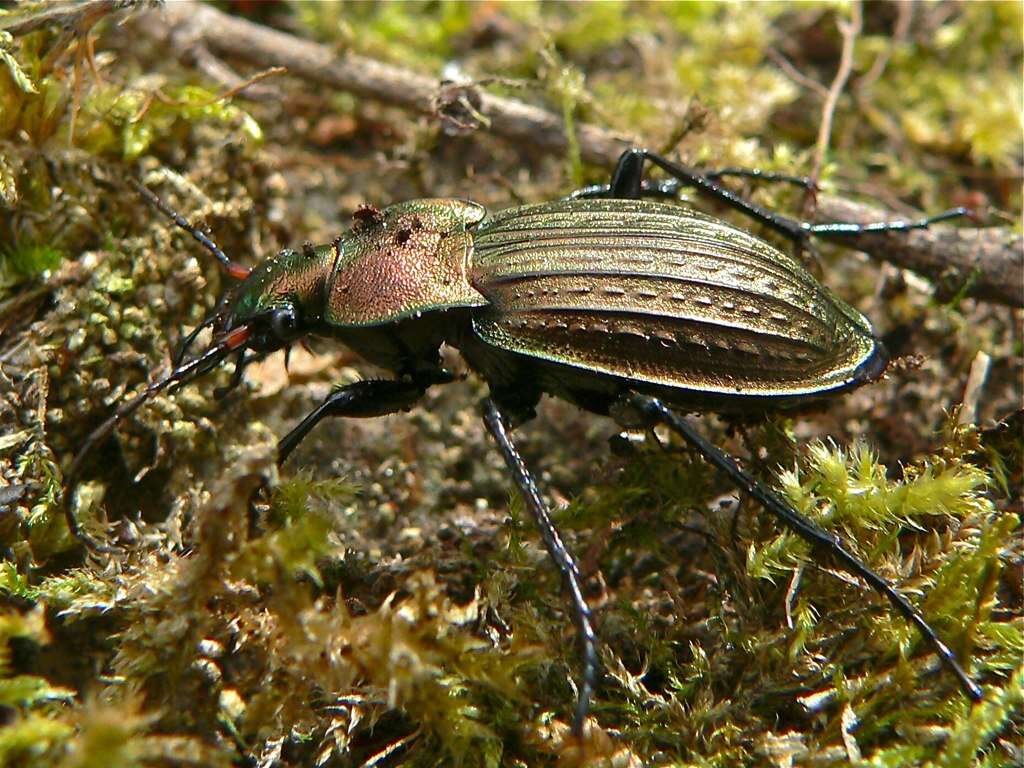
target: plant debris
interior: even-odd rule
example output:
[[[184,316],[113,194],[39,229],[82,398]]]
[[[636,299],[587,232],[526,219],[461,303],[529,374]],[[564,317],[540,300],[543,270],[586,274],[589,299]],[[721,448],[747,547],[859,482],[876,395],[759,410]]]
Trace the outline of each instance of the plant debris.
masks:
[[[484,387],[472,377],[433,391],[408,415],[321,425],[279,472],[274,441],[337,385],[375,374],[348,352],[319,342],[289,372],[275,355],[227,398],[214,397],[232,375],[226,367],[140,409],[88,461],[72,507],[83,528],[119,546],[119,554],[88,555],[69,537],[60,507],[63,476],[86,435],[160,370],[225,289],[213,259],[146,205],[128,183],[139,178],[237,260],[250,265],[283,247],[332,240],[362,211],[411,197],[471,197],[492,210],[556,197],[607,177],[583,130],[593,124],[699,166],[804,173],[819,163],[822,189],[901,213],[971,204],[982,222],[1021,236],[1021,4],[867,4],[858,29],[846,4],[218,3],[220,10],[362,58],[411,69],[440,88],[418,113],[305,81],[301,73],[270,71],[178,35],[157,46],[140,25],[161,26],[159,6],[91,0],[0,10],[0,603],[0,764],[14,766],[731,766],[756,765],[997,766],[1021,761],[1024,639],[1021,440],[1022,310],[976,299],[958,274],[939,295],[917,274],[824,245],[816,256],[823,281],[870,317],[900,366],[818,413],[735,424],[707,416],[704,430],[822,526],[835,531],[920,609],[984,688],[985,701],[971,706],[917,635],[881,598],[787,533],[676,442],[615,440],[611,423],[550,400],[518,433],[592,591],[604,672],[583,745],[570,735],[577,653],[559,582],[476,412]],[[512,97],[559,116],[560,148],[501,137],[486,110],[487,97]],[[737,185],[761,204],[799,214],[806,200],[785,185]],[[818,137],[828,83],[836,83],[827,141]],[[964,396],[975,359],[986,359],[986,376]]]

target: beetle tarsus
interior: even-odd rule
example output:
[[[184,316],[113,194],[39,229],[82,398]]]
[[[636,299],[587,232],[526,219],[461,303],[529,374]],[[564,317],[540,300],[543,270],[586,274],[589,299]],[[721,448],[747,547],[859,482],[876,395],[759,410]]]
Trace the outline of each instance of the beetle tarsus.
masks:
[[[897,233],[926,228],[936,223],[962,217],[973,217],[973,211],[963,207],[951,209],[936,215],[912,221],[901,220],[866,223],[836,222],[810,223],[786,217],[756,205],[735,192],[718,184],[717,180],[726,176],[738,176],[757,180],[790,183],[816,193],[818,185],[810,178],[761,171],[754,169],[728,168],[715,171],[700,171],[687,167],[644,149],[628,149],[620,156],[608,185],[597,185],[577,190],[570,198],[593,198],[597,197],[635,199],[647,197],[674,198],[682,187],[690,187],[715,199],[801,245],[810,237],[843,238],[868,234]],[[649,161],[670,175],[671,179],[654,183],[643,178],[644,161]]]
[[[901,220],[867,223],[862,224],[856,223],[835,222],[804,225],[808,233],[817,237],[834,238],[839,238],[870,234],[891,233],[901,233],[916,230],[926,229],[936,223],[962,217],[973,218],[973,212],[969,209],[961,207],[948,210],[932,216],[911,221]]]
[[[580,571],[553,522],[535,481],[512,440],[505,416],[493,399],[486,399],[483,405],[485,426],[494,438],[526,505],[539,528],[542,540],[549,555],[559,569],[573,605],[573,616],[580,644],[583,663],[574,722],[574,734],[582,741],[585,722],[589,711],[590,701],[596,687],[599,665],[597,653],[597,637],[593,627],[592,613],[583,593]]]
[[[938,655],[943,664],[957,677],[965,694],[975,701],[982,699],[983,692],[962,667],[948,646],[940,640],[936,633],[912,604],[886,580],[872,570],[847,548],[838,536],[821,528],[818,524],[797,512],[776,493],[738,466],[736,461],[705,439],[678,414],[655,398],[649,396],[634,394],[618,405],[618,416],[631,423],[638,418],[650,424],[662,424],[681,437],[700,452],[706,460],[729,477],[732,482],[752,497],[785,525],[811,545],[832,555],[848,570],[865,581],[876,591],[883,595],[908,622],[914,625]]]

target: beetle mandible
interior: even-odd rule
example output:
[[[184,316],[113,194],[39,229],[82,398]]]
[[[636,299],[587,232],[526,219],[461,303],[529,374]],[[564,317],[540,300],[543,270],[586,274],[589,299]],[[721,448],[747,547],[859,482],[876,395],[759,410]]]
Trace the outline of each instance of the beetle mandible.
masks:
[[[238,284],[183,342],[172,372],[126,402],[87,438],[66,475],[65,500],[71,495],[88,452],[156,393],[192,380],[235,355],[234,386],[240,382],[247,363],[311,334],[333,337],[370,362],[394,372],[395,379],[362,380],[335,390],[278,443],[281,463],[324,417],[373,417],[411,408],[431,386],[452,381],[439,356],[442,342],[454,346],[489,388],[482,415],[561,575],[572,608],[582,660],[574,725],[580,735],[598,678],[597,639],[578,568],[552,520],[537,485],[513,442],[511,430],[531,417],[542,394],[554,395],[631,428],[661,425],[677,434],[785,525],[881,593],[920,632],[973,700],[982,692],[908,599],[854,555],[839,538],[805,517],[693,429],[674,409],[746,413],[788,409],[834,396],[879,378],[887,366],[887,354],[866,318],[822,286],[797,260],[742,229],[679,205],[649,199],[674,199],[683,186],[710,195],[800,245],[811,236],[839,238],[866,232],[906,231],[969,213],[959,208],[922,220],[865,224],[797,222],[754,205],[716,182],[722,176],[749,176],[809,185],[806,179],[734,169],[701,174],[644,149],[624,151],[608,184],[584,188],[558,201],[503,210],[489,217],[481,205],[461,199],[427,199],[356,211],[352,229],[329,244],[282,251],[251,269],[233,262],[207,237],[140,184],[142,196],[212,252]],[[186,362],[187,351],[204,328],[212,328],[213,340],[205,352]],[[645,161],[662,169],[670,178],[658,182],[643,178]],[[85,542],[68,501],[64,504],[70,530]]]

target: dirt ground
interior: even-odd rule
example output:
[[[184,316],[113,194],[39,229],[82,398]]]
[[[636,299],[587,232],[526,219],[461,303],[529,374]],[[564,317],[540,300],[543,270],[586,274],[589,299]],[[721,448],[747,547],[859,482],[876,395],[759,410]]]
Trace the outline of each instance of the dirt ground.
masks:
[[[225,0],[205,7],[227,21],[196,30],[181,22],[180,3],[0,3],[0,718],[0,766],[581,766],[998,766],[1022,764],[1024,548],[1020,537],[1023,335],[1021,306],[1022,14],[1021,3],[790,4],[452,2],[304,3]],[[374,419],[325,420],[280,469],[275,442],[340,384],[387,375],[327,338],[248,366],[243,384],[221,396],[234,364],[155,396],[84,455],[74,489],[66,486],[75,454],[119,405],[170,371],[175,351],[231,285],[210,253],[143,200],[128,182],[138,179],[248,267],[284,248],[331,241],[352,227],[357,208],[425,197],[467,197],[494,211],[607,181],[617,146],[642,145],[699,168],[744,167],[817,178],[818,200],[793,185],[731,180],[734,191],[799,219],[853,200],[901,219],[968,205],[975,214],[918,234],[819,245],[801,255],[821,281],[868,317],[895,360],[883,378],[809,414],[696,419],[701,431],[851,548],[911,600],[984,689],[973,705],[925,642],[881,597],[794,537],[669,434],[621,440],[613,423],[550,397],[515,435],[584,574],[599,634],[602,675],[582,744],[571,733],[579,654],[559,578],[479,416],[487,386],[447,347],[443,361],[459,376],[408,412]],[[277,60],[264,46],[267,28],[320,47],[310,70]],[[766,229],[690,192],[681,200],[790,248]],[[68,534],[65,506],[86,532],[117,550],[91,553]],[[965,239],[970,271],[946,263],[956,229]],[[900,255],[915,236],[919,261],[911,272]],[[357,74],[331,86],[339,61]]]

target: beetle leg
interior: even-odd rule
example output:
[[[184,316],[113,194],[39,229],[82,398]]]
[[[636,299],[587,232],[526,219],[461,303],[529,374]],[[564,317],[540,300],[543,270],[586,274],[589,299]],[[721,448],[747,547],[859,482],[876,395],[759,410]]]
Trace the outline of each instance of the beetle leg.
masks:
[[[679,189],[684,186],[693,188],[712,197],[798,243],[804,241],[810,234],[799,221],[792,220],[756,205],[731,190],[716,183],[712,178],[692,169],[673,162],[655,153],[642,149],[633,148],[624,151],[617,162],[609,184],[587,187],[572,193],[571,198],[613,198],[636,199],[643,197],[673,198],[677,196]],[[644,163],[648,160],[669,174],[672,178],[661,181],[644,180],[643,175]],[[716,175],[737,175],[737,169],[727,169]]]
[[[808,177],[737,167],[729,167],[723,169],[694,171],[709,180],[716,181],[725,177],[738,177],[760,182],[785,183],[816,193],[818,189],[817,184]],[[675,198],[684,184],[677,178],[655,180],[642,178],[640,197]],[[580,189],[570,194],[567,198],[611,198],[612,184],[595,184]]]
[[[681,185],[677,179],[653,180],[643,178],[643,166],[646,155],[645,150],[625,150],[618,160],[609,184],[591,185],[572,192],[564,199],[591,199],[595,198],[614,199],[637,199],[649,197],[668,199],[676,198]]]
[[[814,194],[818,191],[818,184],[809,177],[791,175],[746,168],[729,167],[715,170],[702,170],[701,175],[710,180],[716,181],[724,177],[738,177],[760,182],[783,183],[799,187]]]
[[[278,443],[278,464],[283,464],[291,453],[316,425],[324,418],[329,416],[362,418],[386,415],[410,408],[423,394],[428,386],[420,381],[388,380],[365,380],[356,382],[332,391],[319,407],[311,412]]]
[[[974,214],[970,209],[963,207],[957,207],[929,217],[915,220],[897,220],[862,224],[845,222],[830,222],[814,224],[806,223],[801,224],[808,233],[817,237],[832,238],[841,238],[869,234],[906,232],[913,230],[926,229],[934,223],[962,217],[969,217]]]
[[[608,198],[616,198],[637,199],[641,197],[641,189],[643,177],[643,170],[646,151],[633,149],[625,151],[620,157],[613,171],[609,186]]]
[[[983,694],[980,688],[968,675],[950,650],[911,603],[887,581],[872,570],[847,548],[840,538],[796,511],[776,493],[739,467],[736,461],[700,435],[680,416],[655,398],[645,395],[633,394],[616,404],[617,415],[629,421],[638,416],[643,423],[662,423],[699,451],[707,460],[794,532],[814,547],[832,555],[848,570],[865,581],[875,590],[887,598],[893,607],[910,623],[914,625],[939,656],[940,660],[958,679],[964,692],[973,700],[980,700]]]
[[[772,214],[777,220],[788,221],[787,228],[792,224],[796,224],[807,235],[826,238],[839,238],[882,233],[898,233],[927,228],[936,223],[962,217],[969,217],[973,215],[971,209],[964,207],[957,207],[932,216],[914,220],[895,220],[869,223],[837,222],[812,223],[789,220],[777,214]],[[715,171],[701,171],[705,178],[713,181],[726,176],[744,177],[757,181],[779,182],[792,184],[803,188],[815,195],[819,190],[815,181],[807,177],[801,177],[762,171],[754,169],[728,168]],[[657,196],[666,197],[673,193],[677,193],[680,184],[673,186],[671,181],[661,183],[656,193]]]
[[[573,605],[573,615],[582,652],[583,666],[574,721],[574,731],[581,740],[591,698],[595,689],[598,675],[597,637],[593,627],[591,611],[583,593],[579,568],[563,541],[553,522],[535,481],[512,440],[507,419],[493,399],[487,398],[483,405],[485,425],[495,440],[521,494],[538,527],[547,552],[558,568]]]
[[[779,215],[758,206],[699,172],[670,161],[659,155],[643,149],[632,148],[624,151],[617,162],[609,184],[586,187],[571,194],[569,198],[613,198],[636,199],[647,197],[674,198],[681,186],[692,187],[716,199],[797,242],[802,242],[809,234],[800,222]],[[643,179],[644,162],[648,160],[668,173],[673,178],[663,181],[652,181]],[[721,175],[735,175],[735,169],[727,169]]]
[[[572,194],[572,198],[592,198],[596,197],[636,199],[642,197],[674,198],[682,186],[694,188],[783,235],[800,245],[810,237],[841,238],[861,235],[924,229],[935,223],[971,215],[971,210],[963,207],[951,209],[933,216],[912,221],[900,220],[862,224],[841,222],[809,223],[786,217],[754,204],[735,192],[718,184],[716,180],[724,176],[741,176],[753,179],[791,183],[814,191],[813,181],[808,178],[743,169],[731,168],[709,172],[700,172],[643,149],[628,149],[620,156],[609,184],[586,187]],[[643,180],[643,166],[645,161],[649,161],[670,175],[671,179],[664,181]]]

